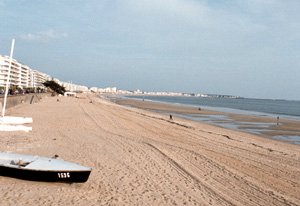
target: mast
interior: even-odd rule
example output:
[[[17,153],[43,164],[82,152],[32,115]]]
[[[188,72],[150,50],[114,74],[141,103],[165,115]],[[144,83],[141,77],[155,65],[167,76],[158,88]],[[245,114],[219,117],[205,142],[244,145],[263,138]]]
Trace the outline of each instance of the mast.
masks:
[[[6,87],[5,91],[4,100],[2,111],[2,117],[6,116],[5,115],[6,104],[8,92],[10,84],[9,85],[10,81],[10,75],[11,71],[12,59],[14,47],[15,41],[15,39],[12,39],[11,49],[10,54],[10,59],[8,71],[8,74],[6,82]]]

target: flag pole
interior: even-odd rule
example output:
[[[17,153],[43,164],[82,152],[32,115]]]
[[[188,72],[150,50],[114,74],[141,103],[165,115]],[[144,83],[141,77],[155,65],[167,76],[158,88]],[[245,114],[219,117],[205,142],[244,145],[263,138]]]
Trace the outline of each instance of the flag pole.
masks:
[[[5,115],[6,104],[8,92],[10,84],[10,75],[11,71],[12,59],[14,47],[15,41],[15,39],[12,39],[11,49],[10,54],[10,58],[8,72],[6,83],[6,87],[5,91],[4,100],[2,111],[2,117],[6,116]]]

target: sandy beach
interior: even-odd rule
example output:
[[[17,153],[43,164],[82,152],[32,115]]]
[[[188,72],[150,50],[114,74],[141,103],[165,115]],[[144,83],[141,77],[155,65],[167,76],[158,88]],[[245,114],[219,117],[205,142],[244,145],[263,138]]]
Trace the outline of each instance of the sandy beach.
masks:
[[[112,103],[94,96],[82,96],[81,98],[63,97],[46,97],[36,104],[22,104],[9,109],[7,114],[14,116],[29,116],[33,118],[33,132],[0,132],[0,151],[9,151],[18,153],[31,154],[51,157],[56,154],[62,159],[94,168],[87,183],[73,184],[34,182],[5,177],[0,177],[0,205],[137,205],[279,205],[300,205],[300,145],[294,145],[257,136],[188,120],[180,119],[169,120],[169,116],[137,108],[130,108]]]
[[[246,131],[253,134],[258,134],[263,137],[269,138],[273,138],[275,136],[300,136],[300,121],[295,119],[280,118],[277,123],[277,119],[270,116],[260,115],[250,115],[217,111],[200,108],[200,110],[196,107],[191,106],[187,106],[150,101],[147,100],[143,101],[138,99],[124,98],[116,98],[112,100],[118,104],[142,109],[147,110],[154,111],[166,114],[170,114],[181,115],[185,116],[188,115],[193,118],[199,118],[201,121],[201,118],[208,119],[212,116],[215,116],[215,121],[211,121],[210,124],[217,122],[217,125],[226,128],[226,123],[230,130],[233,128],[236,130],[242,131]],[[296,142],[299,144],[299,141]]]

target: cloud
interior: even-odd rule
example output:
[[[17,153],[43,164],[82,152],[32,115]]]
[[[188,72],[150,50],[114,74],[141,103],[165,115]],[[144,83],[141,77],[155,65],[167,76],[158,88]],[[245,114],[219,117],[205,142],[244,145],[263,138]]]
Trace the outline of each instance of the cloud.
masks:
[[[205,19],[207,14],[209,13],[209,9],[205,3],[193,0],[163,0],[165,1],[157,0],[128,0],[124,2],[126,2],[126,6],[130,7],[132,10],[141,12],[142,15],[146,14],[150,14],[150,15],[163,17],[172,18],[177,21],[179,20],[183,20],[187,22],[193,23],[197,22],[198,23],[205,23]]]
[[[35,33],[31,33],[25,34],[20,36],[20,38],[27,41],[42,42],[46,43],[47,42],[52,41],[50,40],[60,39],[64,38],[68,36],[68,34],[64,32],[60,33],[56,31],[52,30],[46,30],[48,31],[44,31]]]

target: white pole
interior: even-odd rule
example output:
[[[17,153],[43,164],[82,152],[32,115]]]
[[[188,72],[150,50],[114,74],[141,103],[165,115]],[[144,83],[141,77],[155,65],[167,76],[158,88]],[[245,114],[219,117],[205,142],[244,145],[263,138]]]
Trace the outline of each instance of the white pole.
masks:
[[[2,117],[6,116],[5,115],[6,104],[8,92],[10,84],[9,85],[10,79],[11,68],[12,62],[13,51],[14,49],[15,39],[12,39],[11,49],[10,54],[10,60],[9,64],[8,73],[6,84],[6,88],[5,93],[3,106],[2,111]]]

